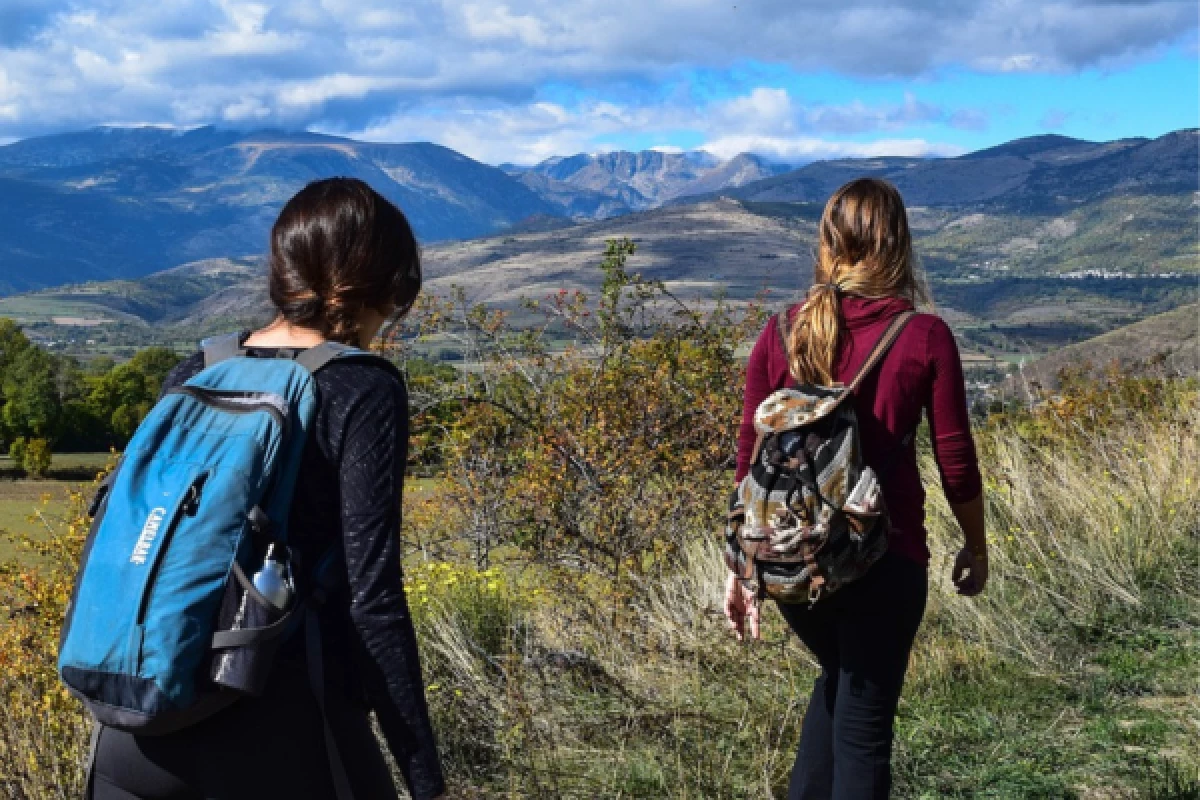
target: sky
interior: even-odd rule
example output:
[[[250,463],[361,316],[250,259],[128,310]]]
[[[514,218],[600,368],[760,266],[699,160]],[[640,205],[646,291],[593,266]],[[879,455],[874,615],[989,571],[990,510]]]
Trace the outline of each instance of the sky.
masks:
[[[222,0],[0,0],[0,143],[105,124],[304,129],[378,141],[434,141],[489,163],[534,163],[553,156],[618,149],[704,149],[725,158],[747,150],[792,165],[833,156],[954,155],[1028,135],[1055,133],[1093,140],[1156,135],[1200,124],[1200,59],[1196,0],[653,0],[298,0],[280,3]]]

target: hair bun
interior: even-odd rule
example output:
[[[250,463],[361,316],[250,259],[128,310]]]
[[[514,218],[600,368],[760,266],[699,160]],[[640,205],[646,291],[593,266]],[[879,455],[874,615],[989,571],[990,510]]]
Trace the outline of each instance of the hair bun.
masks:
[[[360,180],[349,178],[330,178],[310,183],[287,202],[272,228],[268,283],[272,303],[291,324],[320,330],[328,339],[350,343],[357,342],[359,318],[365,309],[408,311],[421,289],[420,251],[403,212]]]

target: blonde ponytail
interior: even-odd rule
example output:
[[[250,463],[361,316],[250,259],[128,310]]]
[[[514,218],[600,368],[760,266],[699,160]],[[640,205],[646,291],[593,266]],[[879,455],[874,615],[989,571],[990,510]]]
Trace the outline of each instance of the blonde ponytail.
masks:
[[[788,339],[788,358],[792,374],[798,383],[833,385],[842,323],[840,301],[843,294],[870,298],[903,297],[915,303],[928,297],[916,270],[906,212],[901,196],[894,186],[880,179],[864,178],[847,183],[829,198],[819,225],[819,239],[813,284],[791,327]]]

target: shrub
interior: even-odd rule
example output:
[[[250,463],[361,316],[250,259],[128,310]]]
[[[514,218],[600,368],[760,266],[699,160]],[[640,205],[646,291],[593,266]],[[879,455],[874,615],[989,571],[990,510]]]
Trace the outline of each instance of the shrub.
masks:
[[[9,457],[18,469],[24,469],[25,456],[27,451],[28,441],[26,437],[17,437],[11,443],[9,449]]]
[[[731,444],[740,415],[743,368],[736,349],[759,330],[763,317],[756,305],[736,312],[719,300],[703,313],[686,308],[664,286],[625,269],[636,248],[629,240],[610,240],[602,263],[603,281],[598,297],[562,290],[543,301],[528,303],[527,312],[542,315],[543,322],[534,328],[514,329],[503,312],[466,304],[461,293],[447,303],[426,305],[419,330],[458,342],[471,368],[439,384],[424,384],[413,396],[423,410],[415,426],[417,439],[440,446],[440,461],[452,486],[444,495],[461,527],[459,541],[446,543],[443,555],[469,554],[484,567],[498,548],[557,571],[558,578],[600,589],[609,602],[596,606],[596,591],[580,590],[585,607],[616,617],[639,586],[676,566],[683,545],[699,531],[715,530],[721,518],[720,503],[713,500],[730,486]],[[434,419],[429,410],[451,406],[456,414]],[[421,541],[443,541],[442,531]],[[426,434],[428,425],[438,428],[438,436]]]
[[[23,468],[30,476],[39,478],[44,477],[52,462],[52,452],[50,444],[46,439],[40,438],[30,439],[23,454],[22,463]]]
[[[81,797],[83,790],[83,757],[89,725],[85,712],[59,682],[55,668],[59,632],[71,592],[88,523],[83,494],[74,491],[70,496],[66,525],[54,528],[49,538],[20,537],[19,544],[33,556],[24,562],[0,564],[0,786],[7,796],[33,799]]]

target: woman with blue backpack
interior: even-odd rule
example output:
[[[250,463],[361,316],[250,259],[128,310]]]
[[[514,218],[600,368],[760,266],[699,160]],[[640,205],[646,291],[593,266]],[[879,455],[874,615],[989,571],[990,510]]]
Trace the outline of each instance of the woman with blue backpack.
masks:
[[[407,390],[395,367],[365,351],[387,318],[409,311],[423,282],[417,243],[402,212],[360,180],[337,178],[310,183],[286,204],[272,229],[268,287],[276,318],[263,329],[213,340],[169,374],[161,397],[100,494],[61,648],[59,673],[97,718],[89,785],[96,800],[302,799],[397,798],[396,783],[368,716],[371,711],[414,800],[445,796],[445,785],[425,697],[418,648],[401,575],[400,511],[408,432]]]
[[[726,559],[729,569],[724,612],[737,638],[758,637],[760,599],[773,597],[788,624],[812,653],[821,668],[813,688],[790,781],[789,800],[852,800],[889,797],[894,719],[912,644],[926,606],[929,555],[924,524],[924,495],[917,464],[915,432],[924,413],[943,489],[965,538],[951,575],[959,594],[972,597],[983,591],[988,573],[981,480],[971,433],[962,367],[953,335],[939,316],[915,313],[914,303],[921,298],[905,207],[897,189],[880,179],[856,179],[830,197],[819,224],[814,283],[805,300],[770,319],[749,357],[737,466],[738,487],[730,501]]]

